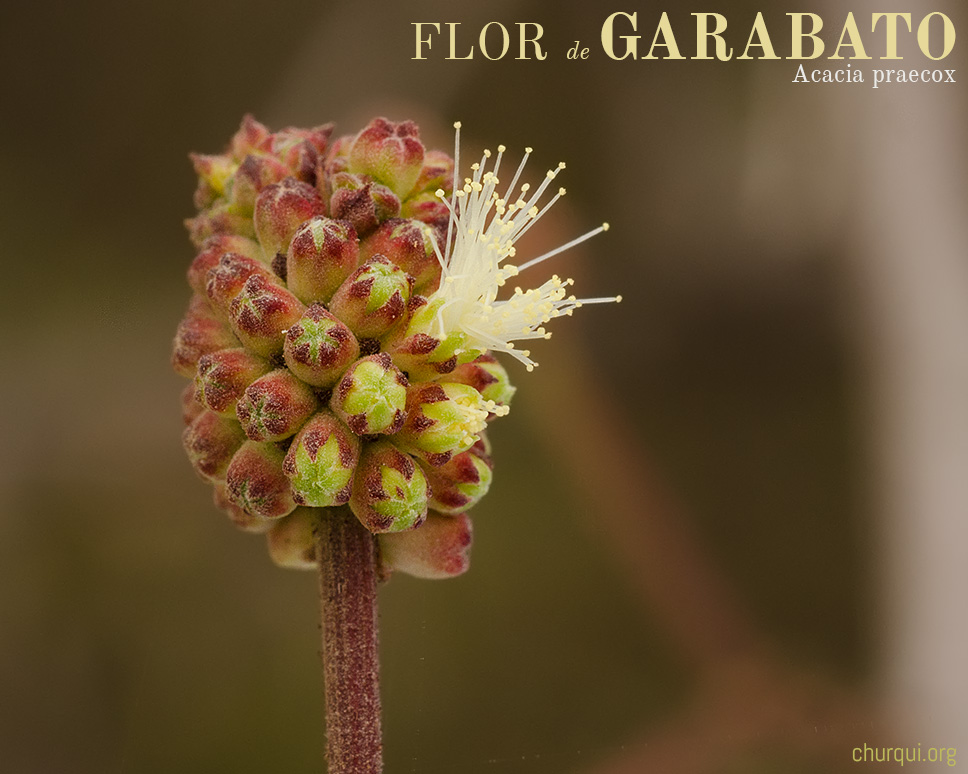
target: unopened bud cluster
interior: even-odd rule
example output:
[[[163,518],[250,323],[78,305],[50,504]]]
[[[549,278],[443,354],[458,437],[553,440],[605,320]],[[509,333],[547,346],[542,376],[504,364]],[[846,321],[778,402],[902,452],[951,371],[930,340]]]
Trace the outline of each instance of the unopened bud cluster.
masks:
[[[175,338],[172,359],[174,370],[193,381],[183,394],[184,446],[197,473],[215,486],[215,501],[242,530],[267,533],[271,558],[284,567],[314,567],[314,532],[325,508],[347,505],[366,528],[379,537],[383,566],[424,577],[448,577],[466,570],[471,528],[466,512],[488,491],[493,469],[485,434],[487,422],[504,413],[514,391],[502,366],[489,353],[463,349],[433,323],[440,309],[426,300],[442,282],[438,252],[446,239],[449,213],[438,192],[451,190],[455,170],[450,156],[424,149],[414,124],[375,119],[355,137],[331,138],[332,126],[274,132],[247,116],[224,154],[191,157],[200,181],[194,199],[200,213],[187,224],[198,253],[187,272],[193,295]]]

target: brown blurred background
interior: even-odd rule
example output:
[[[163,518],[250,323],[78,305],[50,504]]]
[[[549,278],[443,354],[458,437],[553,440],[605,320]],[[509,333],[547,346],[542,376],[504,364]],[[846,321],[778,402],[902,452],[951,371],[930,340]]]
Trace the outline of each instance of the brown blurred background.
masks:
[[[6,772],[321,772],[322,707],[315,578],[272,567],[261,538],[236,532],[217,512],[181,452],[177,377],[168,366],[170,340],[189,295],[183,274],[193,255],[181,222],[192,214],[189,151],[219,152],[246,111],[273,127],[338,121],[338,132],[353,133],[375,114],[419,120],[427,145],[451,149],[453,120],[464,122],[466,160],[484,145],[534,146],[533,174],[565,159],[568,196],[521,255],[610,221],[612,229],[550,268],[576,278],[581,295],[622,293],[622,306],[590,308],[555,324],[556,338],[532,349],[541,366],[533,375],[509,365],[519,390],[511,416],[493,427],[498,472],[490,495],[477,508],[471,573],[443,584],[396,577],[380,591],[387,772],[446,774],[852,771],[851,749],[864,744],[968,748],[966,564],[968,537],[968,264],[965,85],[792,85],[795,62],[608,61],[597,40],[607,13],[636,10],[646,48],[662,6],[532,2],[243,2],[50,4],[29,18],[7,9],[0,33],[4,118],[0,125],[0,203],[5,233],[0,495],[0,766]],[[459,21],[469,40],[488,21],[543,23],[548,61],[413,61],[413,21]],[[755,11],[764,10],[779,53],[788,53],[787,4],[719,3],[742,49]],[[690,7],[671,14],[683,53],[692,52]],[[968,35],[963,3],[882,10],[943,11]],[[817,9],[838,32],[847,8],[829,2]],[[592,50],[585,63],[563,58],[575,39]],[[966,71],[962,44],[941,66]],[[870,2],[850,3],[865,34]]]

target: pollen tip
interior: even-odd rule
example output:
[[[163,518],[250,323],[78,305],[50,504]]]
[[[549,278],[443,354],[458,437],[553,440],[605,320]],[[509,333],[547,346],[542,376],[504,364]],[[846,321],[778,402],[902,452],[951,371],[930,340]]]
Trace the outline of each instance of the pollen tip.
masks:
[[[439,188],[435,191],[435,195],[439,198],[445,198],[446,195],[444,190]]]
[[[461,123],[460,121],[456,121],[453,125],[454,128],[457,129],[461,128]]]
[[[564,187],[560,187],[558,192],[559,196],[563,196],[566,194],[566,190]]]
[[[531,154],[533,152],[533,148],[531,147],[526,147],[525,149],[525,153],[527,154]]]
[[[611,225],[607,222],[603,222],[601,227],[603,231],[608,231]]]
[[[623,298],[621,295],[617,295],[615,298],[615,302],[617,303],[621,303],[623,299]]]
[[[497,149],[499,153],[501,153],[505,152],[506,148],[507,147],[502,144],[497,146]]]

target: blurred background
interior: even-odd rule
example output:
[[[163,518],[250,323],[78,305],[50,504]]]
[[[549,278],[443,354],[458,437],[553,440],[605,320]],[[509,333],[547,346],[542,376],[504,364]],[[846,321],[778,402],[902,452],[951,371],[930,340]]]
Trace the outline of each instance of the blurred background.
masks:
[[[7,9],[0,33],[4,115],[0,127],[0,205],[4,226],[0,523],[0,761],[6,772],[320,772],[323,768],[316,579],[272,566],[260,537],[237,532],[217,511],[181,451],[180,380],[169,368],[170,341],[190,294],[183,275],[193,254],[181,221],[193,214],[189,151],[220,152],[247,111],[273,128],[337,121],[337,133],[355,133],[374,115],[419,121],[427,147],[452,148],[452,121],[463,121],[465,161],[486,145],[534,146],[533,174],[566,160],[567,196],[520,255],[561,243],[608,220],[613,228],[548,269],[576,278],[579,295],[624,294],[625,304],[585,309],[532,351],[541,365],[533,374],[508,364],[519,391],[510,417],[492,427],[497,467],[493,491],[475,510],[472,571],[446,583],[395,577],[381,590],[381,643],[387,772],[447,773],[829,772],[853,769],[852,749],[863,744],[968,749],[968,612],[963,597],[968,579],[968,296],[965,85],[794,85],[795,62],[609,61],[598,45],[602,20],[614,10],[636,11],[646,48],[663,7],[653,2],[598,10],[588,3],[280,0],[276,3],[169,0],[164,3],[47,4],[44,17]],[[547,61],[453,61],[413,61],[414,21],[460,22],[468,46],[487,21],[542,23]],[[779,54],[788,54],[787,3],[719,2],[742,49],[755,11],[763,9]],[[910,3],[877,11],[944,12],[968,32],[965,5]],[[692,20],[686,8],[670,13],[683,53],[692,53]],[[816,9],[838,34],[847,9],[830,1]],[[564,59],[576,39],[592,50],[587,62]],[[940,66],[966,73],[962,45]],[[865,34],[871,3],[849,4]],[[905,66],[927,61],[902,42]]]

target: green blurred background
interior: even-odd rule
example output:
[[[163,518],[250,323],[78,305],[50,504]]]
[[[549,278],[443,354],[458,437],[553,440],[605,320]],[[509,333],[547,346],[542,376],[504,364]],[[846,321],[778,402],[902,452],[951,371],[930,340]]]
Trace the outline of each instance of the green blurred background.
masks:
[[[529,247],[560,243],[607,220],[613,229],[560,260],[554,270],[576,278],[579,295],[624,294],[625,304],[587,309],[555,324],[556,338],[533,349],[538,371],[508,366],[519,389],[511,416],[495,424],[496,484],[475,512],[472,571],[440,584],[395,576],[380,592],[386,771],[422,773],[824,772],[851,769],[851,748],[863,744],[956,746],[965,740],[963,567],[966,445],[964,323],[965,87],[928,85],[901,90],[792,85],[793,62],[610,62],[598,47],[600,24],[610,11],[637,10],[646,45],[662,5],[594,9],[588,3],[246,2],[48,4],[43,12],[3,11],[0,205],[6,245],[0,294],[4,360],[0,507],[0,767],[6,772],[321,772],[322,706],[315,577],[272,567],[260,537],[238,533],[217,511],[181,451],[178,395],[183,383],[168,367],[171,337],[190,295],[183,276],[193,254],[181,222],[192,214],[189,151],[220,152],[246,111],[274,128],[337,121],[337,133],[355,133],[372,115],[417,119],[428,147],[452,148],[451,122],[463,121],[466,159],[485,145],[535,146],[533,174],[565,159],[568,196]],[[487,21],[543,23],[548,61],[413,61],[413,21],[460,21],[469,39]],[[784,54],[784,5],[723,2],[716,7],[746,36],[755,10],[764,10]],[[685,52],[692,50],[688,10],[671,14]],[[593,50],[585,63],[563,58],[575,39]],[[838,30],[845,11],[832,2],[819,10]],[[968,31],[963,5],[940,8]]]

